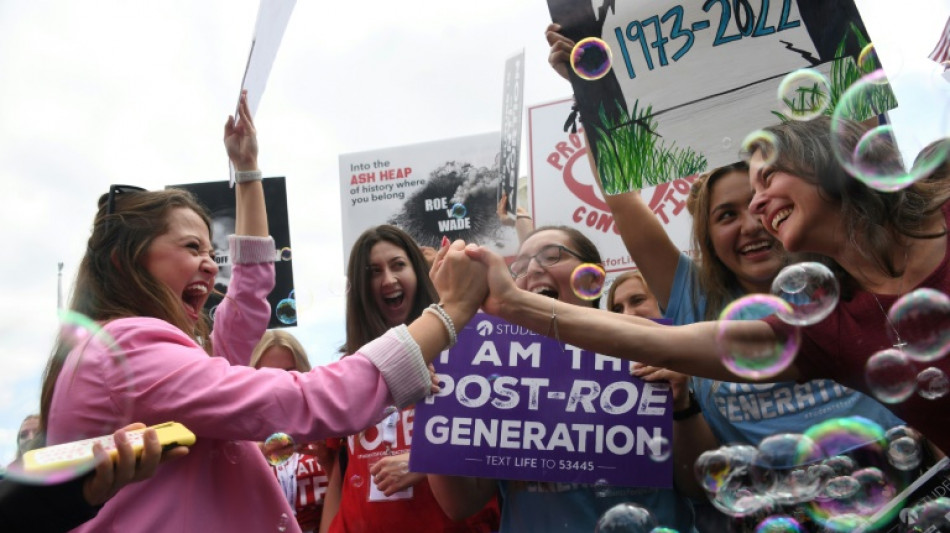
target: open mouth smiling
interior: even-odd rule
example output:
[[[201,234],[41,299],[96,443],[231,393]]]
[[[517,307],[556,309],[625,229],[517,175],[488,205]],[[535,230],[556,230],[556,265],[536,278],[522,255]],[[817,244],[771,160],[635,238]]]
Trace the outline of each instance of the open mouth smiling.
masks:
[[[193,316],[197,317],[207,298],[210,292],[210,288],[209,284],[202,282],[196,282],[188,285],[184,290],[182,294],[182,300],[185,305]]]
[[[770,225],[773,231],[777,231],[779,226],[789,217],[793,210],[790,206],[779,210],[772,215]]]
[[[539,285],[531,289],[531,292],[545,296],[550,297],[548,298],[558,299],[559,295],[559,291],[553,287],[548,285]]]
[[[397,308],[403,303],[404,299],[404,294],[401,290],[390,295],[385,295],[382,297],[384,304],[392,308]]]

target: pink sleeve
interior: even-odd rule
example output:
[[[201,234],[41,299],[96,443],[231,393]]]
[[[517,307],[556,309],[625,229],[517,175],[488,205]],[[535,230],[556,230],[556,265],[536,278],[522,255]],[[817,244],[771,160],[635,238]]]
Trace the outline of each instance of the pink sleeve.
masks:
[[[125,368],[103,372],[115,405],[129,405],[134,412],[132,418],[150,424],[177,419],[199,436],[237,440],[263,440],[273,432],[284,432],[303,442],[353,434],[379,421],[386,406],[397,403],[390,391],[390,385],[396,386],[400,406],[417,401],[428,392],[430,381],[418,348],[406,331],[391,330],[353,355],[305,373],[233,366],[221,358],[207,356],[201,348],[174,326],[151,317],[115,320],[106,327],[125,352]]]
[[[232,278],[224,298],[215,310],[212,336],[213,355],[224,358],[234,365],[247,365],[254,349],[266,330],[269,323],[271,310],[267,297],[275,286],[274,261],[275,246],[272,238],[231,235],[229,239],[233,268]]]

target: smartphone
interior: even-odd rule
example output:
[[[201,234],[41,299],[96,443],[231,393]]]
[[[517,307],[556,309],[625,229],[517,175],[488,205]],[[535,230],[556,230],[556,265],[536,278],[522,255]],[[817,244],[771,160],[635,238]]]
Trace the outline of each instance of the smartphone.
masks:
[[[28,451],[23,455],[23,471],[29,473],[36,473],[61,470],[92,462],[94,457],[91,446],[98,441],[114,461],[118,454],[112,434],[104,436],[55,445]],[[193,445],[196,439],[194,434],[183,425],[177,422],[167,422],[150,427],[156,430],[160,443],[164,450],[179,446],[188,446]],[[137,458],[144,448],[143,437],[145,429],[126,432]]]

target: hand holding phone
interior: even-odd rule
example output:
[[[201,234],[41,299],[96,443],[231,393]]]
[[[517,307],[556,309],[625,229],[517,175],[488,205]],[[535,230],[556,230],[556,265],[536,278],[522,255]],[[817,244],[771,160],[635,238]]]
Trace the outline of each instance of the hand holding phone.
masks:
[[[23,457],[23,470],[27,473],[39,473],[64,470],[92,463],[96,457],[93,447],[96,443],[103,454],[108,454],[113,462],[121,457],[116,445],[115,434],[55,445],[26,452]],[[126,442],[119,442],[120,446],[130,445],[134,458],[139,458],[145,445],[144,436],[146,429],[154,429],[160,446],[164,450],[180,446],[189,446],[195,443],[195,435],[182,424],[175,422],[168,422],[145,428],[138,424],[138,428],[124,433]]]
[[[160,463],[166,460],[187,455],[189,449],[184,446],[162,447],[157,431],[152,428],[145,428],[143,424],[137,423],[125,427],[113,434],[117,455],[113,461],[101,445],[94,444],[92,448],[96,463],[95,472],[83,483],[83,498],[91,505],[102,505],[126,485],[149,478],[154,474]],[[139,451],[135,451],[125,432],[144,429],[142,441],[144,447]]]

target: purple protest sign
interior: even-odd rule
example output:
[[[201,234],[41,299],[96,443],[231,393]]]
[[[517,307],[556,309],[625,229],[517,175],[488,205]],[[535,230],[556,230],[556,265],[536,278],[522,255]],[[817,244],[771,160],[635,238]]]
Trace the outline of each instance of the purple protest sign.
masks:
[[[630,376],[627,362],[567,345],[489,315],[478,314],[460,334],[458,343],[435,361],[442,391],[416,405],[410,467],[411,471],[492,478],[666,488],[672,487],[672,398],[667,383],[651,384]]]

